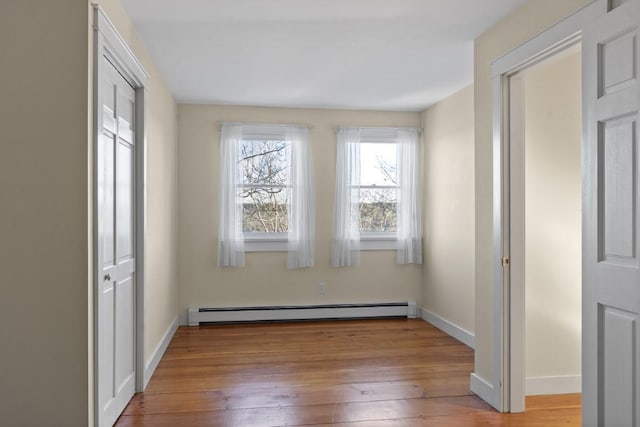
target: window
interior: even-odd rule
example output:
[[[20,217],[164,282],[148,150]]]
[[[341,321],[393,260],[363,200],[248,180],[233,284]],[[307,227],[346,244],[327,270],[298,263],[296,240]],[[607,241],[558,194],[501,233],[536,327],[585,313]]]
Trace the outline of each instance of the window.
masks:
[[[398,263],[421,263],[422,257],[419,160],[418,129],[392,128],[340,128],[337,133],[336,170],[336,189],[334,219],[334,232],[332,244],[332,264],[337,267],[358,265],[360,250],[383,250],[398,249]]]
[[[255,136],[248,139],[241,139],[239,154],[240,180],[237,191],[242,202],[242,228],[245,240],[270,235],[285,241],[288,230],[288,206],[291,193],[290,170],[291,165],[290,144],[281,137],[273,138]]]
[[[397,230],[397,204],[398,196],[397,155],[397,143],[375,143],[361,142],[360,147],[360,174],[359,185],[355,186],[359,194],[359,226],[361,234],[361,239],[380,237],[384,235],[389,235],[394,238]]]
[[[219,264],[223,266],[244,266],[244,251],[289,251],[288,264],[290,268],[308,267],[313,265],[314,221],[312,167],[310,150],[308,144],[308,129],[298,126],[276,125],[226,124],[222,127],[220,155],[220,187]]]

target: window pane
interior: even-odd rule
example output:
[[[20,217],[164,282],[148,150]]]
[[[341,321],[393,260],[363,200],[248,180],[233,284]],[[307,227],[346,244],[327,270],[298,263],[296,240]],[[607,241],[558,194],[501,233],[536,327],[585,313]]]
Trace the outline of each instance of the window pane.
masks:
[[[289,157],[289,144],[281,140],[244,140],[241,142],[239,163],[241,175],[241,184],[247,185],[286,186],[289,182],[289,169],[288,165]]]
[[[397,210],[397,189],[360,189],[360,232],[394,232],[397,228],[397,220],[396,216]]]
[[[287,203],[289,195],[289,189],[280,187],[252,187],[240,189],[240,195],[242,199],[243,213],[243,230],[245,233],[256,232],[288,232],[287,209]]]
[[[276,233],[288,231],[287,214],[287,203],[289,195],[289,167],[290,151],[288,142],[280,140],[255,138],[241,141],[239,165],[241,176],[239,194],[242,200],[243,214],[243,229],[244,233],[259,232]]]
[[[361,174],[361,185],[377,185],[382,186],[397,185],[397,145],[393,143],[360,143]]]

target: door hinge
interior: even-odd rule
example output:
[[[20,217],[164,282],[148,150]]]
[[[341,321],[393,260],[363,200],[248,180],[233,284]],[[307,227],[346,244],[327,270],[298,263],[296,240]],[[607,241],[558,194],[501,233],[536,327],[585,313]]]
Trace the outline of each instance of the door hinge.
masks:
[[[510,260],[508,256],[503,256],[501,262],[503,267],[505,267],[509,265]]]

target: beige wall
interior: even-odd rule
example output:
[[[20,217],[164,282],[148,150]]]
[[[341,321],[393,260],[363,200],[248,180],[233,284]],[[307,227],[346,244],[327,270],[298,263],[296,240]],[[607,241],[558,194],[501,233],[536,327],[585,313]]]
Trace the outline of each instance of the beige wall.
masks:
[[[422,280],[422,307],[473,334],[474,328],[474,188],[474,87],[470,85],[426,110],[423,114],[424,140],[423,158],[424,170],[424,211],[425,255]]]
[[[575,376],[581,373],[581,159],[581,56],[579,50],[550,60],[527,71],[523,74],[524,92],[525,152],[526,282],[526,377]]]
[[[85,426],[92,421],[92,338],[91,247],[92,243],[91,180],[91,46],[93,34],[89,1],[69,0],[30,2],[8,0],[0,3],[0,127],[2,131],[0,164],[0,268],[2,275],[0,290],[0,338],[3,343],[0,367],[0,414],[7,425]],[[147,262],[149,287],[147,296],[145,356],[149,357],[176,313],[177,288],[176,245],[176,105],[132,30],[130,23],[117,0],[100,2],[151,75],[149,90],[148,139],[149,228],[154,231],[149,237]]]
[[[0,424],[11,426],[85,426],[88,415],[87,393],[89,373],[88,356],[88,213],[87,76],[88,47],[86,2],[78,0],[27,2],[20,0],[3,0],[0,4],[0,340]]]
[[[335,172],[335,126],[340,125],[369,126],[420,126],[420,114],[327,110],[189,105],[179,105],[179,131],[178,202],[179,225],[178,252],[181,314],[185,315],[190,305],[215,306],[232,306],[405,301],[419,301],[420,266],[408,265],[396,266],[394,251],[372,251],[363,253],[360,266],[353,268],[334,268],[330,266],[330,241],[332,232]],[[219,153],[219,125],[220,121],[311,124],[310,139],[314,162],[316,198],[316,227],[315,268],[289,271],[286,267],[286,252],[268,253],[247,253],[245,268],[219,268],[217,263]],[[319,295],[317,285],[321,282],[326,283],[326,295]]]
[[[492,61],[503,55],[516,46],[590,2],[590,0],[529,0],[525,5],[480,36],[475,42],[474,76],[475,92],[475,183],[476,208],[475,213],[476,224],[475,259],[476,306],[475,313],[476,325],[475,373],[491,383],[493,376],[493,335],[492,331],[493,301],[493,249],[492,176],[493,172],[492,151],[492,97],[491,66]]]

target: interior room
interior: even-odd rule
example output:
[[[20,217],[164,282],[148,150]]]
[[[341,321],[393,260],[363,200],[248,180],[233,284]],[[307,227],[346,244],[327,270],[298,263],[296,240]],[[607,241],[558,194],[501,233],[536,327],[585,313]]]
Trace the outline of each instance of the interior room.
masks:
[[[580,46],[576,45],[523,72],[525,168],[525,272],[526,350],[525,354],[527,395],[548,394],[550,390],[564,390],[570,393],[580,391],[581,353],[581,160],[580,152],[581,130],[581,101]]]
[[[0,256],[0,424],[9,426],[248,425],[581,425],[637,425],[640,392],[640,332],[636,319],[640,312],[638,214],[636,127],[638,94],[640,0],[393,0],[271,0],[172,1],[168,0],[3,0],[0,4]],[[508,80],[516,75],[522,89],[523,189],[526,255],[519,258],[502,213],[509,208],[503,156],[509,140]],[[510,330],[511,292],[524,291],[522,349]],[[526,412],[518,408],[512,391],[521,383],[526,386]],[[523,288],[511,276],[517,265],[526,265]],[[525,362],[525,373],[510,371],[519,353]],[[548,51],[564,52],[530,67]]]

